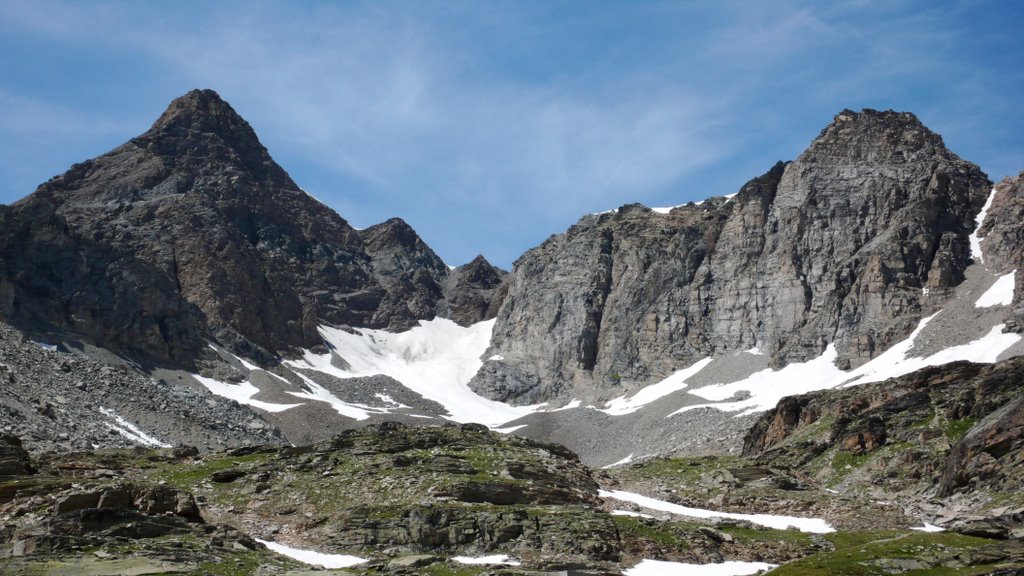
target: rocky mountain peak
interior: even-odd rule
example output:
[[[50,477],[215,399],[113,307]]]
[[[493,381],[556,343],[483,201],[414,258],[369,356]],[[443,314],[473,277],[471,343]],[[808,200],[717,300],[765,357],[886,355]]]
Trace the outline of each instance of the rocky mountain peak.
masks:
[[[979,168],[948,151],[940,138],[910,113],[843,110],[795,161],[777,164],[765,174],[748,182],[732,200],[714,200],[660,214],[639,206],[624,206],[613,214],[590,216],[522,256],[515,264],[487,353],[504,359],[486,363],[470,386],[491,398],[531,404],[561,396],[607,398],[659,379],[707,357],[753,349],[763,352],[770,367],[817,358],[833,347],[842,368],[862,364],[909,334],[925,314],[951,295],[971,261],[968,238],[992,185]]]
[[[277,186],[293,190],[298,188],[281,168],[274,162],[250,125],[234,109],[213,90],[206,89],[191,91],[175,99],[147,132],[131,142],[174,163],[193,161],[217,160],[230,162],[259,179],[270,180]]]
[[[915,115],[909,112],[883,111],[868,109],[857,112],[845,109],[834,117],[833,122],[826,126],[804,154],[800,156],[799,161],[862,161],[895,163],[908,162],[925,155],[937,155],[947,158],[956,158],[946,149],[941,137],[923,125]]]
[[[477,287],[486,288],[493,288],[501,283],[506,273],[495,267],[482,255],[478,255],[468,263],[458,268],[460,274],[464,275],[466,283]]]
[[[173,100],[164,112],[153,125],[153,129],[157,130],[183,126],[202,132],[217,132],[235,125],[244,123],[249,126],[226,101],[222,99],[218,93],[210,89],[195,89]]]
[[[406,222],[395,218],[359,233],[336,213],[300,190],[264,147],[249,124],[213,90],[194,90],[174,100],[148,131],[108,153],[75,166],[0,214],[0,308],[20,324],[41,324],[73,332],[96,344],[160,363],[192,365],[205,348],[204,341],[213,340],[248,358],[269,362],[276,353],[319,344],[318,323],[401,330],[436,315],[449,269]]]

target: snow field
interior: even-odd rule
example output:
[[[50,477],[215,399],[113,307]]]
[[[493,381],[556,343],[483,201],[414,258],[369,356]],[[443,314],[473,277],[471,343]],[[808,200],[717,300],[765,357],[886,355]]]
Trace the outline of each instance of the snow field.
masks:
[[[743,576],[755,574],[772,569],[776,565],[760,562],[753,562],[731,561],[713,564],[691,564],[644,559],[637,565],[622,572],[626,576]]]
[[[277,553],[309,565],[320,566],[326,569],[345,568],[357,565],[366,562],[366,559],[361,558],[354,556],[338,554],[328,554],[307,550],[303,550],[290,547],[277,543],[258,539],[254,539],[258,542],[264,545],[269,549]]]
[[[807,518],[762,514],[751,514],[733,513],[686,507],[634,493],[617,490],[611,491],[599,490],[599,496],[603,498],[635,503],[644,508],[695,518],[722,518],[748,521],[752,523],[776,529],[796,529],[803,532],[818,533],[830,533],[836,531],[825,520],[813,518]]]
[[[1016,270],[1007,274],[999,277],[996,281],[975,303],[975,308],[985,308],[997,306],[1006,306],[1011,304],[1014,296],[1015,280]]]
[[[894,345],[872,360],[851,371],[842,371],[834,365],[837,355],[834,344],[830,344],[822,355],[807,362],[790,364],[778,370],[767,369],[757,372],[746,378],[732,383],[709,385],[689,392],[714,402],[681,408],[668,416],[672,416],[691,410],[708,407],[730,412],[738,411],[741,416],[773,408],[783,397],[842,386],[850,386],[882,381],[907,374],[926,367],[940,365],[959,360],[965,360],[980,363],[991,363],[996,361],[999,355],[1019,341],[1022,336],[1011,333],[1002,333],[1005,324],[996,325],[984,336],[966,344],[950,347],[924,358],[911,356],[915,339],[938,313],[923,319],[908,338]],[[749,391],[751,396],[743,401],[723,402],[743,391]]]
[[[301,360],[286,362],[290,367],[301,370],[315,370],[340,378],[349,378],[382,374],[393,378],[424,398],[438,402],[447,410],[451,419],[458,422],[477,422],[493,427],[541,410],[546,404],[530,406],[513,406],[483,398],[469,389],[468,383],[482,365],[480,358],[488,347],[494,319],[465,328],[448,319],[437,318],[429,321],[420,321],[419,325],[404,333],[391,333],[381,330],[358,330],[354,333],[330,327],[320,327],[320,333],[337,355],[348,363],[349,368],[340,368],[331,363],[331,354],[317,354],[307,351]]]
[[[476,557],[458,556],[452,557],[453,561],[461,564],[472,565],[501,565],[518,566],[522,563],[512,559],[507,555],[488,555],[490,556]]]

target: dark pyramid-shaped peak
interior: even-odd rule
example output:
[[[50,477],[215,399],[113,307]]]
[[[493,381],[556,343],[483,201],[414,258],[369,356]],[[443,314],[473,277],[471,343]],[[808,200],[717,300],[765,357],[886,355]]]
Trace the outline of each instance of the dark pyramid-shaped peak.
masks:
[[[153,125],[154,130],[166,129],[173,127],[184,127],[204,132],[218,132],[225,128],[232,128],[240,124],[248,125],[226,101],[222,99],[218,93],[210,89],[195,89],[172,101],[165,111]]]
[[[828,125],[801,156],[800,161],[858,161],[900,163],[924,156],[939,156],[946,159],[957,158],[945,146],[941,137],[929,129],[913,114],[908,112],[884,111],[865,109],[860,112],[845,109],[834,117],[833,121]]]
[[[507,273],[499,268],[494,266],[482,255],[477,255],[473,260],[468,263],[458,267],[452,274],[459,276],[460,281],[477,288],[493,288],[500,285]]]
[[[221,98],[217,92],[209,89],[197,89],[175,99],[146,133],[132,140],[136,145],[166,158],[197,160],[214,160],[235,164],[249,172],[259,180],[270,179],[275,181],[276,186],[291,189],[297,188],[273,160],[247,121],[240,116],[230,104]]]
[[[441,259],[422,239],[410,225],[400,218],[395,217],[362,230],[360,234],[363,238],[365,250],[375,261],[375,269],[386,276],[392,276],[397,272],[423,268],[429,270],[438,281],[447,275],[447,267]]]

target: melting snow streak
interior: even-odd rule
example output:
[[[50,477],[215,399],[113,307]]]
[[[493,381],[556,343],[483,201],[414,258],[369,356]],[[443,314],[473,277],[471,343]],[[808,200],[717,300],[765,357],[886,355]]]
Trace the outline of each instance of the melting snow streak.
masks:
[[[163,442],[147,434],[137,427],[132,424],[112,410],[102,407],[98,409],[102,414],[112,419],[115,423],[104,423],[109,428],[117,432],[126,438],[136,443],[147,446],[170,448],[171,445]]]
[[[645,508],[696,518],[723,518],[748,521],[757,524],[777,529],[786,529],[795,528],[803,532],[820,533],[829,533],[835,531],[828,523],[821,519],[771,515],[765,514],[748,514],[714,511],[687,507],[644,496],[639,494],[623,491],[607,491],[601,490],[598,495],[604,498],[630,502]]]

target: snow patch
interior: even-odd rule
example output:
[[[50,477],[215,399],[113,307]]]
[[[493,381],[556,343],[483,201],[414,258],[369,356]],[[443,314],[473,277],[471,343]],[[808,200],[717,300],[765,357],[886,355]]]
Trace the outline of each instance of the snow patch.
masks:
[[[656,517],[646,514],[631,511],[621,510],[612,510],[611,513],[612,516],[621,516],[642,518],[653,519]]]
[[[623,459],[611,464],[602,467],[602,469],[610,469],[619,466],[631,463],[634,457],[634,453],[631,453]]]
[[[842,371],[834,365],[837,355],[834,344],[830,344],[822,355],[805,363],[792,363],[778,370],[765,369],[737,382],[712,385],[693,390],[689,393],[711,400],[715,403],[686,406],[670,414],[669,417],[691,410],[710,407],[729,412],[740,411],[739,416],[771,409],[784,397],[825,389],[877,382],[907,374],[926,367],[942,365],[953,361],[964,360],[979,363],[992,363],[1005,351],[1021,339],[1020,334],[1002,333],[1004,323],[993,327],[987,335],[966,344],[947,348],[925,358],[910,356],[916,337],[938,313],[922,320],[910,336],[870,361],[851,371]],[[743,401],[724,402],[743,391],[749,392],[751,396]]]
[[[409,407],[393,399],[390,395],[383,393],[375,393],[374,396],[379,399],[383,402],[387,404],[391,404],[395,408],[409,408]]]
[[[303,550],[290,547],[277,543],[258,539],[254,539],[258,542],[264,545],[269,549],[280,554],[309,565],[320,566],[326,569],[345,568],[361,564],[368,560],[361,558],[355,556],[338,554],[328,554],[307,550]]]
[[[115,423],[104,423],[108,428],[117,432],[129,440],[138,444],[155,447],[170,448],[171,445],[163,442],[147,434],[112,410],[100,406],[99,411],[105,416],[112,419]]]
[[[524,424],[520,425],[516,425],[508,427],[502,428],[492,428],[493,431],[504,434],[509,434],[518,430],[524,428],[528,426],[528,424]]]
[[[777,565],[760,562],[728,561],[722,563],[704,564],[693,564],[645,559],[638,564],[622,573],[626,576],[743,576],[756,574],[773,568]]]
[[[332,353],[317,354],[307,350],[301,360],[285,362],[291,367],[301,370],[314,370],[339,378],[361,377],[382,374],[393,378],[424,398],[438,402],[447,410],[450,419],[459,422],[478,422],[493,427],[541,410],[546,404],[530,406],[512,406],[481,397],[469,389],[468,383],[484,363],[480,359],[488,347],[495,320],[484,321],[469,327],[462,327],[449,319],[438,318],[428,321],[420,321],[418,326],[401,333],[392,333],[382,330],[361,329],[351,332],[326,326],[319,327],[320,334],[338,356],[348,363],[349,369],[339,368],[331,363]]]
[[[487,359],[490,361],[502,361],[506,358],[500,355],[494,355],[490,357]]]
[[[458,556],[452,557],[453,561],[461,564],[474,565],[502,565],[517,566],[522,563],[512,559],[507,555],[490,555],[488,556],[476,557]]]
[[[755,346],[746,351],[747,354],[758,356],[764,355],[764,353],[759,347]]]
[[[365,420],[369,418],[371,412],[378,413],[388,413],[388,409],[375,409],[342,401],[328,390],[303,374],[295,372],[304,382],[309,391],[299,392],[289,391],[288,394],[305,399],[322,402],[329,404],[339,415],[357,420]]]
[[[565,405],[561,407],[548,410],[546,412],[556,412],[574,409],[578,408],[582,405],[582,401],[578,399],[574,399]]]
[[[602,412],[617,416],[629,414],[638,410],[654,401],[687,387],[686,380],[695,375],[712,362],[712,358],[705,358],[684,369],[678,371],[661,381],[641,389],[635,394],[628,398],[624,396],[612,399],[607,402],[604,409],[598,409]]]
[[[252,399],[261,391],[247,380],[237,384],[220,381],[195,374],[190,375],[197,380],[213,394],[233,400],[241,404],[246,405],[269,412],[281,412],[302,405],[302,403],[294,404],[277,404]]]
[[[975,303],[975,308],[985,308],[997,306],[1006,306],[1011,304],[1014,296],[1015,280],[1016,270],[1005,275],[999,277],[996,281]]]
[[[789,529],[794,528],[803,532],[820,533],[830,533],[836,531],[825,520],[813,518],[807,518],[762,514],[747,514],[723,512],[687,507],[671,503],[634,493],[617,490],[611,491],[599,490],[599,496],[603,498],[631,502],[645,508],[696,518],[721,518],[742,520],[776,529]]]
[[[925,522],[922,527],[915,527],[909,528],[912,530],[929,533],[943,532],[946,530],[938,526],[933,525],[929,523]]]
[[[976,259],[979,263],[983,263],[983,256],[978,232],[982,226],[996,194],[996,189],[993,188],[983,207],[976,217],[976,224],[974,232],[969,237],[972,258]]]

